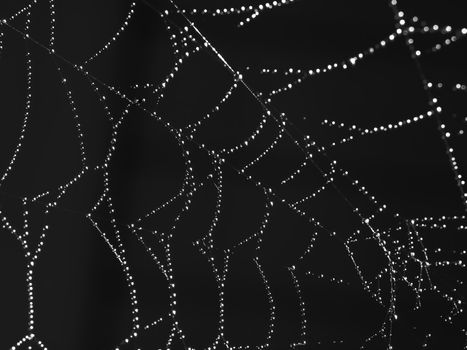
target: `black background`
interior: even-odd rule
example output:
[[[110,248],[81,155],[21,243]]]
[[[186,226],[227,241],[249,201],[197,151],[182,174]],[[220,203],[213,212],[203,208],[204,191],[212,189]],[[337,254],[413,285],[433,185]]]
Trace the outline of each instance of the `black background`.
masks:
[[[100,174],[91,173],[74,185],[48,220],[52,228],[35,273],[36,334],[51,349],[111,349],[129,334],[131,309],[121,269],[101,237],[84,217],[103,189]],[[259,93],[284,84],[285,80],[256,74],[260,68],[313,68],[341,61],[380,41],[395,30],[393,13],[385,1],[305,1],[266,12],[244,28],[235,27],[241,17],[190,17],[230,64],[243,73],[246,83]],[[22,123],[25,95],[25,44],[31,50],[33,59],[32,114],[23,149],[8,180],[0,187],[0,207],[20,225],[20,198],[54,188],[72,178],[80,168],[75,128],[52,58],[41,47],[4,26],[5,42],[0,61],[0,165],[3,170],[9,162]],[[371,127],[408,118],[427,111],[427,96],[408,49],[401,38],[346,71],[339,70],[317,76],[273,101],[274,111],[285,112],[299,135],[309,135],[324,146],[343,135],[320,124],[325,119]],[[460,215],[465,212],[434,118],[393,132],[363,137],[328,153],[384,203],[404,218],[427,216]],[[175,140],[148,114],[133,108],[122,128],[110,172],[112,197],[135,278],[143,324],[164,316],[169,312],[166,281],[126,225],[177,193],[183,179],[183,161]],[[355,349],[384,322],[385,310],[377,305],[363,290],[342,243],[321,232],[312,254],[297,270],[307,308],[309,348],[325,349]],[[190,346],[201,349],[210,345],[216,336],[218,313],[216,284],[207,260],[191,243],[207,231],[215,207],[215,188],[211,183],[195,196],[192,208],[175,231],[173,254],[180,320]],[[166,0],[150,1],[154,9],[139,1],[130,26],[115,44],[86,68],[100,82],[116,86],[132,97],[142,90],[131,90],[131,84],[160,81],[174,64],[167,32],[157,10],[173,9]],[[274,349],[284,349],[299,339],[299,305],[287,267],[295,263],[315,228],[281,204],[276,204],[260,255],[277,307],[277,326],[272,343]],[[76,65],[90,56],[117,30],[130,5],[125,1],[56,1],[56,52]],[[189,59],[165,93],[165,98],[155,111],[177,128],[198,119],[218,101],[234,80],[214,54],[206,50]],[[226,336],[233,345],[262,344],[266,333],[268,306],[263,284],[253,261],[254,252],[247,248],[233,256],[226,284]],[[261,153],[274,136],[273,127],[246,152],[229,158],[225,167],[224,198],[219,225],[214,232],[217,259],[222,259],[222,250],[257,230],[265,205],[260,190],[233,171]],[[394,324],[394,349],[420,349],[427,333],[432,333],[431,349],[461,349],[466,340],[460,329],[466,325],[464,315],[457,318],[454,326],[445,325],[438,316],[448,313],[450,306],[428,292],[421,311],[413,312],[415,298],[402,283],[397,287],[399,320]],[[26,334],[26,299],[25,264],[18,242],[4,229],[0,236],[0,348],[8,348]],[[226,110],[200,130],[195,141],[216,150],[244,139],[260,119],[261,106],[241,87]],[[288,140],[252,169],[252,174],[293,203],[323,184],[316,168],[283,189],[277,181],[291,173],[304,157]],[[91,165],[104,158],[111,131],[86,79],[59,57],[54,58],[70,81],[81,118]],[[428,80],[449,85],[467,81],[467,47],[464,39],[440,52],[420,58]],[[303,208],[326,226],[345,237],[359,224],[341,197],[331,189]],[[408,16],[416,16],[430,24],[465,27],[465,2],[405,1],[399,3]],[[465,94],[449,92],[437,95],[444,110],[441,118],[452,131],[466,126]],[[452,250],[465,248],[464,232],[451,227],[444,230],[421,230],[428,248],[442,247],[448,259]],[[384,264],[376,243],[365,242],[354,249],[360,267],[370,278]],[[47,2],[40,2],[32,12],[31,37],[47,46],[49,22]],[[167,321],[144,334],[138,345],[143,348],[164,347],[170,325]],[[465,271],[453,268],[434,272],[432,278],[447,289],[457,279],[465,279]],[[177,211],[176,207],[143,224],[147,230],[165,230]],[[201,177],[212,170],[208,159],[200,152],[193,151],[195,173]],[[466,136],[452,138],[461,173],[466,162]],[[304,275],[308,271],[350,281],[350,287],[336,286]],[[239,6],[235,1],[183,2],[181,7]],[[2,1],[0,18],[23,6],[22,1]],[[347,197],[367,211],[371,207],[342,182]],[[32,209],[33,231],[43,225],[40,203]],[[441,40],[439,35],[424,35],[415,42],[425,48]],[[120,98],[109,93],[109,105],[119,112],[125,106]],[[109,229],[106,214],[95,214],[103,229]],[[368,348],[383,349],[388,340],[370,342]],[[11,24],[22,31],[24,15]],[[183,19],[173,15],[173,24],[184,27]],[[329,345],[330,340],[344,340],[342,345]],[[184,348],[177,342],[173,348]]]

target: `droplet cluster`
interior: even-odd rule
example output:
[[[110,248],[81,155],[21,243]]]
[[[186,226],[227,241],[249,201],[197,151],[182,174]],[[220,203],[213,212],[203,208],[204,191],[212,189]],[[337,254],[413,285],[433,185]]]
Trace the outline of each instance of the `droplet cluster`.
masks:
[[[128,11],[110,38],[92,54],[76,64],[56,51],[56,0],[49,0],[49,39],[44,43],[37,41],[31,33],[31,14],[38,3],[34,0],[2,20],[0,26],[0,57],[8,48],[4,41],[5,33],[18,35],[26,44],[25,58],[26,92],[23,120],[7,166],[1,171],[0,188],[4,188],[13,174],[16,161],[21,156],[31,117],[33,68],[30,46],[35,46],[47,53],[55,68],[58,81],[72,121],[79,152],[79,169],[63,183],[39,193],[21,197],[22,227],[16,227],[8,212],[0,206],[1,229],[14,237],[21,247],[26,264],[25,274],[28,311],[25,335],[9,348],[15,350],[35,346],[47,349],[36,330],[36,305],[34,272],[51,230],[49,213],[66,209],[62,203],[63,198],[89,175],[98,175],[103,189],[81,217],[105,243],[123,273],[131,312],[129,330],[115,346],[115,350],[127,349],[147,332],[165,323],[169,329],[164,348],[171,349],[179,342],[187,349],[195,349],[179,315],[178,277],[174,261],[180,259],[173,237],[183,235],[179,225],[193,210],[195,195],[210,188],[215,194],[208,227],[190,244],[207,262],[216,285],[217,320],[216,335],[207,348],[237,350],[274,348],[279,314],[277,300],[271,280],[278,271],[270,271],[265,267],[263,252],[278,207],[306,224],[309,238],[293,261],[283,266],[295,295],[291,304],[299,321],[291,348],[313,347],[317,345],[346,346],[346,341],[339,338],[319,340],[313,337],[313,306],[308,305],[307,286],[318,281],[339,289],[357,287],[384,311],[384,319],[375,321],[375,328],[361,343],[362,350],[378,339],[384,341],[387,349],[393,349],[393,338],[398,336],[393,323],[403,321],[405,313],[398,310],[405,307],[398,299],[399,288],[408,289],[413,297],[413,311],[428,307],[423,300],[426,294],[434,295],[448,305],[439,319],[451,326],[463,312],[464,298],[460,292],[464,281],[458,280],[449,288],[438,284],[433,272],[467,268],[465,248],[447,252],[440,248],[430,248],[425,243],[425,234],[454,228],[459,235],[467,231],[467,219],[463,212],[434,216],[406,217],[381,200],[334,157],[333,149],[367,138],[418,126],[434,119],[465,211],[467,207],[467,194],[462,170],[451,140],[464,134],[464,130],[451,127],[438,91],[447,89],[455,93],[466,93],[465,83],[429,82],[420,60],[421,56],[434,54],[466,37],[467,29],[427,23],[416,16],[407,16],[399,7],[397,0],[390,1],[395,26],[393,32],[373,45],[346,58],[332,61],[320,67],[289,68],[234,67],[196,24],[197,16],[240,16],[239,27],[243,27],[259,16],[284,6],[294,6],[295,0],[285,0],[225,8],[184,9],[172,0],[168,8],[160,10],[145,1],[130,3]],[[417,115],[394,117],[395,122],[359,125],[324,119],[320,126],[345,132],[345,136],[325,144],[314,139],[311,131],[298,130],[290,115],[278,110],[275,97],[292,92],[305,81],[332,72],[342,72],[365,63],[365,59],[399,40],[403,40],[417,69],[427,100],[427,106]],[[120,148],[120,135],[133,111],[141,113],[166,131],[175,142],[184,166],[181,183],[176,192],[129,222],[119,222],[113,194],[115,190],[113,161]],[[137,82],[131,85],[131,93],[125,93],[126,88],[103,82],[89,70],[93,62],[105,59],[105,55],[130,27],[137,11],[153,11],[156,19],[164,24],[173,56],[172,66],[160,81]],[[227,90],[221,91],[218,101],[195,121],[176,128],[158,108],[165,98],[169,87],[187,63],[201,52],[208,52],[231,76]],[[249,258],[262,285],[268,309],[266,332],[260,344],[232,344],[226,319],[226,291],[233,258],[249,246],[255,247]],[[234,172],[242,182],[260,192],[263,203],[257,226],[226,248],[219,247],[228,180],[227,172]],[[169,311],[164,315],[156,314],[150,319],[142,319],[138,288],[123,237],[127,233],[136,239],[164,279]],[[221,117],[232,97],[243,89],[262,112],[252,116],[256,124],[234,145],[217,147],[202,142],[199,131]],[[74,70],[89,86],[100,109],[96,116],[105,119],[111,133],[104,154],[97,162],[92,161],[74,80],[64,67]],[[310,266],[309,259],[319,247],[323,236],[336,243],[346,254],[346,262],[357,276],[353,280],[319,271],[319,267]],[[341,219],[336,211],[332,220],[322,219],[309,207],[320,206],[321,197],[332,192],[350,211],[358,226],[336,230],[333,220]],[[271,182],[256,171],[285,144],[289,145],[300,160],[296,166],[277,170],[283,176]],[[360,244],[371,241],[383,257],[384,263],[374,275],[368,277],[367,266],[359,261]],[[258,92],[247,83],[248,75],[260,72],[259,76],[276,75],[287,82]],[[33,231],[30,224],[30,205],[41,202],[44,206],[42,227]],[[427,49],[418,48],[415,41],[416,35],[442,35],[444,40]],[[209,172],[201,176],[197,175],[193,149],[209,158]],[[148,223],[151,219],[164,216],[167,209],[175,210],[167,228]],[[306,183],[308,191],[295,197],[285,193],[301,181]],[[262,137],[268,140],[253,157],[248,151],[254,148]],[[422,347],[429,347],[432,332],[426,332]],[[305,179],[309,171],[319,174],[319,181]],[[112,99],[120,101],[125,107],[118,109],[111,104]],[[415,264],[420,274],[413,276],[409,270]],[[243,152],[248,155],[239,163],[234,160]],[[107,220],[98,216],[101,210],[107,214]],[[267,128],[275,130],[268,137]]]

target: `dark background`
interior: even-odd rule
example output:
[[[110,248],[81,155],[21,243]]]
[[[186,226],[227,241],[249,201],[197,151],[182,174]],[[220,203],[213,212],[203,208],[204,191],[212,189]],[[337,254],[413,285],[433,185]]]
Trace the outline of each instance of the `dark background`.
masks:
[[[48,219],[51,230],[35,273],[36,334],[51,349],[113,349],[130,331],[130,304],[121,269],[102,238],[84,217],[103,189],[100,173],[91,172],[71,188]],[[260,68],[315,68],[351,57],[394,32],[394,16],[386,1],[303,1],[264,13],[244,28],[235,27],[241,17],[191,17],[200,30],[255,91],[266,91],[286,83],[284,78],[257,74]],[[40,47],[4,26],[5,41],[0,60],[0,169],[7,167],[22,123],[25,97],[25,46],[30,48],[33,59],[32,116],[21,153],[11,175],[0,189],[0,208],[20,226],[20,198],[58,187],[80,171],[75,126],[52,58]],[[427,111],[427,96],[408,49],[401,38],[347,71],[339,70],[315,77],[273,101],[274,111],[287,113],[296,137],[309,135],[324,147],[345,134],[320,124],[325,119],[371,127],[412,117]],[[320,163],[324,168],[334,158],[373,193],[379,201],[404,218],[466,214],[434,118],[393,132],[362,137],[355,142],[334,148]],[[184,166],[176,140],[150,116],[136,108],[131,110],[120,132],[110,172],[111,192],[130,264],[134,272],[143,324],[165,316],[169,311],[166,281],[137,239],[124,226],[168,199],[181,188]],[[322,230],[310,256],[296,269],[307,309],[307,349],[355,349],[383,323],[386,310],[378,306],[362,288],[351,262],[339,239],[332,239]],[[174,232],[173,253],[179,319],[190,347],[208,347],[216,336],[218,316],[217,288],[207,260],[192,243],[207,231],[215,209],[215,188],[211,182],[194,197],[193,206]],[[86,68],[103,83],[114,85],[132,97],[146,97],[151,111],[153,95],[129,87],[135,83],[160,82],[173,65],[171,46],[158,10],[172,9],[168,1],[153,0],[153,9],[138,1],[132,22],[114,45]],[[271,348],[282,349],[299,340],[299,305],[287,266],[294,265],[316,228],[278,202],[274,207],[260,256],[276,303],[276,327]],[[234,79],[211,52],[206,50],[188,60],[165,92],[165,98],[154,110],[177,128],[199,119],[220,99]],[[118,28],[130,5],[125,1],[56,1],[56,53],[77,65],[99,49]],[[272,120],[261,138],[245,151],[229,158],[224,168],[224,196],[219,225],[214,232],[216,262],[221,263],[222,251],[257,230],[264,210],[264,199],[260,190],[233,171],[258,156],[275,135]],[[268,320],[268,305],[261,278],[252,259],[255,253],[249,246],[233,256],[226,283],[226,336],[233,345],[263,344]],[[431,333],[431,349],[461,349],[465,343],[465,316],[458,316],[451,326],[440,319],[451,307],[430,292],[424,297],[422,311],[412,311],[416,297],[402,283],[397,286],[399,320],[394,323],[394,349],[421,349],[427,333]],[[25,263],[18,243],[6,230],[0,232],[0,348],[8,348],[26,334],[26,300]],[[261,107],[242,86],[225,109],[197,133],[195,142],[214,149],[233,145],[245,138],[261,118]],[[287,187],[277,184],[303,161],[304,155],[285,137],[274,151],[250,171],[252,175],[292,203],[324,184],[321,175],[314,167]],[[55,59],[70,81],[81,118],[91,165],[98,164],[104,157],[111,130],[87,80],[63,60]],[[467,42],[463,39],[439,52],[420,58],[428,80],[450,86],[467,81]],[[302,208],[343,237],[361,225],[341,197],[331,188]],[[432,25],[466,26],[464,1],[400,1],[400,7],[409,16],[416,16]],[[420,230],[429,249],[443,248],[442,259],[453,258],[452,251],[466,249],[465,232],[452,225],[442,230]],[[465,94],[448,90],[437,95],[444,109],[441,119],[453,132],[466,127]],[[384,265],[379,247],[372,241],[364,241],[355,247],[356,260],[369,279]],[[48,44],[48,2],[39,2],[32,12],[31,36],[40,43]],[[127,348],[164,348],[170,325],[166,320]],[[464,269],[437,269],[431,277],[446,291],[466,277]],[[146,230],[166,230],[179,208],[175,206],[142,224]],[[191,145],[195,174],[201,178],[212,170],[208,158]],[[451,138],[461,172],[465,173],[466,135]],[[374,208],[343,181],[339,184],[349,199],[367,213]],[[32,243],[43,223],[43,201],[30,209],[33,216]],[[307,271],[347,280],[351,286],[339,286],[304,275]],[[27,2],[14,0],[0,3],[0,17],[7,16]],[[427,48],[443,38],[433,34],[417,38],[416,44]],[[110,108],[118,115],[125,105],[119,97],[108,93]],[[183,1],[179,6],[213,8],[214,3]],[[111,233],[106,213],[95,213],[96,220]],[[371,349],[384,349],[388,340],[378,339],[367,345]],[[240,6],[236,1],[215,1],[216,6]],[[186,26],[184,19],[172,15],[173,26]],[[11,24],[22,31],[24,15]],[[404,232],[388,240],[408,240]],[[453,294],[465,296],[465,286]],[[329,344],[334,340],[342,340],[343,344]],[[173,348],[184,348],[177,341]]]

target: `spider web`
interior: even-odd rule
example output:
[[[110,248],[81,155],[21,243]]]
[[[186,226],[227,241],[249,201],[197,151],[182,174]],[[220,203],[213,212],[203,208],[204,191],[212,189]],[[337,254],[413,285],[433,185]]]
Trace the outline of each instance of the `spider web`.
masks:
[[[466,119],[461,117],[467,86],[446,74],[432,81],[423,61],[464,44],[467,28],[434,24],[404,12],[394,0],[385,7],[392,19],[392,31],[365,48],[352,49],[353,54],[339,60],[284,66],[284,58],[273,68],[250,62],[244,65],[232,63],[214,32],[212,40],[208,28],[231,28],[247,36],[269,16],[290,16],[304,2],[287,0],[221,7],[182,7],[176,1],[156,2],[144,0],[128,3],[116,26],[96,38],[65,39],[71,48],[58,50],[56,24],[75,19],[60,14],[67,6],[53,0],[32,1],[3,13],[0,29],[0,66],[2,70],[2,108],[9,117],[2,117],[2,160],[0,212],[5,283],[3,328],[10,349],[55,348],[169,349],[398,348],[467,348],[464,312],[465,278],[465,240],[467,200],[463,170]],[[406,107],[410,114],[398,117],[375,113],[368,121],[352,113],[346,118],[297,118],[298,106],[312,104],[303,90],[326,95],[326,89],[315,91],[310,84],[353,72],[356,77],[372,64],[371,59],[398,45],[411,57],[404,84],[417,103]],[[379,163],[365,159],[364,171],[351,171],[356,153],[374,147],[377,158],[401,157],[397,144],[419,138],[430,162],[428,180],[417,178],[425,189],[440,188],[447,201],[411,210],[407,197],[384,203],[381,198],[390,197],[392,175],[369,175]],[[90,264],[73,288],[81,287],[91,270],[98,293],[106,294],[91,305],[68,306],[76,296],[62,286],[78,279],[76,267],[91,256],[75,252],[95,249],[100,270]],[[163,36],[170,55],[153,63],[139,54],[138,25],[153,39]],[[78,327],[79,309],[94,309],[91,340],[86,343],[78,339],[57,340],[64,329]],[[121,56],[126,58],[123,77],[106,66]],[[147,64],[164,68],[157,72],[134,68]],[[415,150],[408,162],[419,167]],[[80,52],[83,42],[94,48],[89,52]],[[442,183],[432,184],[440,171]],[[38,148],[46,158],[37,158]]]

